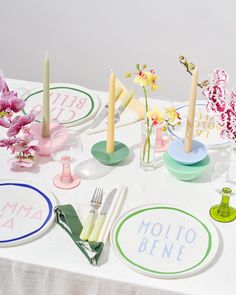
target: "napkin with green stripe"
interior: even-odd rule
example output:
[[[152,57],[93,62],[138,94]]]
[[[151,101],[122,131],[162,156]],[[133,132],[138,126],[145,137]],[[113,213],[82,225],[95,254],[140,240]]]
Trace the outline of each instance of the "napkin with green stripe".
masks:
[[[97,265],[97,263],[102,252],[104,245],[102,242],[94,242],[84,241],[80,239],[80,234],[83,228],[83,227],[77,214],[75,210],[72,205],[68,204],[66,205],[62,205],[55,207],[56,220],[59,225],[70,235],[74,242],[89,261],[92,265]]]

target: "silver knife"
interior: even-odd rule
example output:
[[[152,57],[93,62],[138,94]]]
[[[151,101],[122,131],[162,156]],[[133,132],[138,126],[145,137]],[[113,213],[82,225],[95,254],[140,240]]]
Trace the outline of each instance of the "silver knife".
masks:
[[[96,220],[94,227],[88,239],[88,241],[93,242],[97,241],[101,230],[105,220],[107,214],[112,202],[117,191],[117,189],[115,188],[108,194],[107,198],[106,198],[99,215]]]
[[[132,99],[134,95],[134,91],[132,90],[130,91],[128,91],[126,95],[122,100],[122,103],[121,104],[115,113],[114,122],[116,123],[120,120],[120,116],[123,111],[124,111],[126,107],[129,103],[131,99]]]
[[[90,126],[91,130],[92,129],[98,126],[101,122],[106,116],[108,112],[108,104],[106,104],[102,109],[98,115],[99,116],[95,117]],[[116,87],[115,92],[115,100],[117,101],[123,90],[121,87]]]

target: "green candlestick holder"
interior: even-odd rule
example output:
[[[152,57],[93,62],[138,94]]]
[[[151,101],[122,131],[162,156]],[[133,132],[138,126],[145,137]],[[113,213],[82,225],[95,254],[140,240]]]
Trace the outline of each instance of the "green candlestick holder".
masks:
[[[225,222],[230,222],[236,219],[236,209],[235,209],[229,205],[229,203],[230,197],[232,193],[232,189],[228,188],[229,187],[224,187],[221,191],[222,198],[220,204],[212,206],[210,209],[210,214],[213,219],[220,222],[227,223]]]
[[[92,147],[91,152],[95,159],[102,163],[102,164],[112,166],[116,165],[123,161],[127,158],[129,154],[129,150],[127,146],[124,144],[120,142],[116,141],[114,143],[114,152],[110,154],[109,155],[106,151],[106,141],[102,141],[97,143]]]

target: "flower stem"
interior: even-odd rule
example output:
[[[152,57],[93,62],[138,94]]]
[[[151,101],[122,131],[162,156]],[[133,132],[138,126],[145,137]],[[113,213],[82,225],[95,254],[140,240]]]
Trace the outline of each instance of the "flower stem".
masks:
[[[150,137],[153,127],[153,123],[150,127],[150,128],[151,129],[147,128],[147,134],[143,148],[143,151],[142,160],[145,161],[146,147],[147,149],[147,163],[151,162],[150,161],[150,147],[151,149],[150,141]]]
[[[145,106],[146,114],[149,110],[148,105],[147,95],[147,92],[145,86],[142,86],[143,88],[145,100]]]
[[[145,99],[145,112],[146,110],[145,118],[145,122],[147,125],[147,133],[148,133],[144,144],[143,155],[143,162],[145,159],[146,147],[148,150],[148,158],[147,160],[149,164],[150,160],[150,135],[149,124],[149,120],[146,115],[149,110],[148,104],[147,91],[144,85],[143,87],[142,85]]]

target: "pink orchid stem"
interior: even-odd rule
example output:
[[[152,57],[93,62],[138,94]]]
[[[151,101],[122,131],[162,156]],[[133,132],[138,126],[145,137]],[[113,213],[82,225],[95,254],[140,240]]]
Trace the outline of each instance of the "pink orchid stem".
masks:
[[[64,156],[60,159],[63,161],[62,164],[62,170],[61,179],[60,179],[62,183],[67,184],[71,183],[73,181],[73,177],[72,176],[70,164],[69,161],[72,159],[68,156]]]

